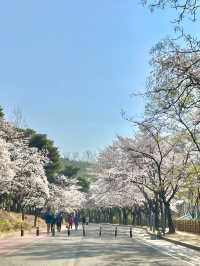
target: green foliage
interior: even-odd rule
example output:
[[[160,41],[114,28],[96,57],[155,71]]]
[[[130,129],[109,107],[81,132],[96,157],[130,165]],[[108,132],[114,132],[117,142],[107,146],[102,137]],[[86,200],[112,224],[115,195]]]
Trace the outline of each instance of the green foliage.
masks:
[[[88,192],[90,186],[91,180],[92,182],[93,177],[90,173],[91,170],[93,166],[93,164],[86,161],[72,161],[68,159],[63,159],[62,162],[64,171],[63,169],[62,174],[64,174],[64,175],[71,179],[77,180],[77,183],[80,187],[80,191],[84,192]]]
[[[24,131],[24,132],[27,137],[30,137],[34,135],[35,133],[36,135],[36,131],[32,130],[34,129],[27,128],[22,130]]]
[[[177,197],[180,199],[184,199],[188,201],[188,199],[193,206],[196,202],[197,195],[199,187],[198,187],[197,183],[200,179],[200,166],[197,164],[189,164],[186,170],[187,172],[187,177],[184,183],[181,187],[178,193],[177,192]]]
[[[54,146],[54,142],[52,140],[48,139],[46,134],[39,134],[34,131],[30,129],[27,129],[26,132],[28,134],[31,136],[30,142],[30,146],[32,147],[36,147],[40,150],[43,150],[47,152],[47,155],[50,161],[45,168],[49,183],[50,182],[54,182],[54,176],[60,172],[62,168],[62,164],[60,155],[57,147]]]
[[[12,226],[10,222],[8,221],[0,220],[0,232],[7,232],[11,230],[12,228]]]
[[[45,150],[50,160],[50,162],[45,166],[46,173],[48,180],[51,184],[55,182],[54,177],[59,174],[63,174],[64,175],[70,179],[74,179],[77,180],[77,183],[80,187],[80,191],[85,192],[87,192],[89,189],[91,178],[90,174],[88,173],[88,169],[91,168],[92,164],[88,162],[84,161],[72,161],[68,159],[62,159],[60,156],[58,149],[54,145],[53,141],[47,138],[47,135],[43,134],[39,134],[34,131],[35,130],[29,129],[24,130],[24,131],[28,138],[29,136],[30,138],[30,146],[32,147],[36,147],[40,150]]]
[[[71,179],[72,178],[76,176],[80,169],[80,168],[77,167],[70,164],[68,164],[64,166],[64,169],[61,173],[65,175],[66,176]]]
[[[3,109],[0,105],[0,119],[4,118],[4,114]]]
[[[77,178],[78,182],[78,184],[80,187],[80,191],[83,192],[88,192],[90,187],[90,182],[87,177],[82,176],[78,176]]]
[[[7,221],[9,220],[0,220],[0,232],[8,232],[12,230],[12,231],[16,231],[21,229],[21,225],[24,229],[25,230],[29,230],[31,229],[31,225],[30,224],[26,222],[22,222],[21,220]]]
[[[114,224],[118,224],[119,223],[119,219],[115,216],[114,215],[112,222]]]

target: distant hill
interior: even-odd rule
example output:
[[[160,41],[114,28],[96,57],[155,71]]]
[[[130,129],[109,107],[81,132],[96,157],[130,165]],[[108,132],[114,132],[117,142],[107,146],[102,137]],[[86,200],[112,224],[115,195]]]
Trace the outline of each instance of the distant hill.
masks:
[[[76,160],[62,159],[63,169],[63,173],[71,179],[76,179],[81,188],[80,190],[84,192],[86,192],[89,190],[90,184],[92,181],[93,183],[95,176],[94,178],[93,172],[94,174],[95,163],[86,161]]]

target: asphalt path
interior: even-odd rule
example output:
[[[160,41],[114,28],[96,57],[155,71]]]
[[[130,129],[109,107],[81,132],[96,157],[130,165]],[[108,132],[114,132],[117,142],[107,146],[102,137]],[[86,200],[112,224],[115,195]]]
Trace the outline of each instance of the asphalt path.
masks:
[[[138,266],[150,266],[154,265],[161,266],[179,266],[200,265],[200,252],[196,251],[170,243],[164,240],[152,240],[149,235],[144,232],[146,231],[137,228],[133,229],[133,238],[129,238],[129,227],[123,226],[118,226],[117,238],[114,236],[115,226],[107,224],[103,224],[101,238],[99,235],[99,225],[90,224],[89,226],[86,226],[86,236],[83,237],[81,227],[78,231],[72,230],[70,236],[68,237],[66,229],[60,233],[56,233],[55,237],[50,236],[46,238],[42,238],[35,241],[27,246],[14,251],[10,250],[8,254],[1,255],[0,260],[0,265],[3,266],[75,266],[131,266],[133,265]]]

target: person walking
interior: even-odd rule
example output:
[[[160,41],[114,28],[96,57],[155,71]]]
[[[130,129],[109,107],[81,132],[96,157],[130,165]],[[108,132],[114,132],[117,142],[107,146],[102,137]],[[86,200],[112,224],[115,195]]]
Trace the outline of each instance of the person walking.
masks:
[[[61,228],[63,221],[62,213],[60,212],[58,213],[57,213],[55,218],[56,220],[57,231],[60,232],[61,230]]]
[[[68,221],[69,225],[69,229],[70,227],[72,230],[73,222],[73,217],[74,216],[70,215]]]
[[[86,218],[83,214],[82,219],[82,225],[84,226],[86,223]]]
[[[83,215],[81,220],[82,222],[83,236],[85,236],[86,232],[85,234],[85,229],[86,219],[85,215]]]
[[[49,234],[51,228],[52,218],[52,214],[50,210],[51,209],[48,209],[44,216],[47,227],[47,234]]]
[[[53,229],[55,233],[55,228],[56,220],[55,215],[56,214],[52,213],[51,224],[51,232],[53,232]]]
[[[77,230],[79,225],[79,215],[77,213],[74,218],[75,229]]]

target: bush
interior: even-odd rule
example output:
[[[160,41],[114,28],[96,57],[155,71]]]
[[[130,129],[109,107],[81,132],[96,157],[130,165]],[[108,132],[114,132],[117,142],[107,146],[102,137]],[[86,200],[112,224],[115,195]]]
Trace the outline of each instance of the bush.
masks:
[[[116,215],[115,217],[114,215],[112,223],[114,224],[118,224],[119,222],[117,218],[116,219]]]
[[[34,220],[34,216],[32,215],[26,215],[24,221],[22,221],[20,213],[9,212],[3,211],[5,210],[0,210],[0,233],[4,233],[12,231],[18,231],[22,228],[20,227],[23,226],[23,229],[28,231],[32,229]],[[45,224],[45,222],[39,218],[38,217],[38,221],[40,221],[40,226],[44,226]]]
[[[132,225],[132,216],[130,215],[128,215],[128,225]]]
[[[11,230],[12,229],[12,225],[9,223],[11,222],[5,221],[0,220],[0,232],[6,232]]]
[[[31,225],[24,221],[18,220],[17,220],[13,222],[12,227],[13,230],[17,230],[21,229],[22,226],[24,228],[22,229],[29,230],[31,229]]]
[[[21,229],[21,226],[23,226],[24,230],[29,230],[31,229],[31,225],[26,222],[23,222],[19,220],[13,221],[11,222],[3,220],[0,220],[0,232],[8,232],[12,230],[16,231]]]
[[[17,230],[21,228],[22,222],[18,220],[16,222],[15,220],[12,224],[13,230]]]

